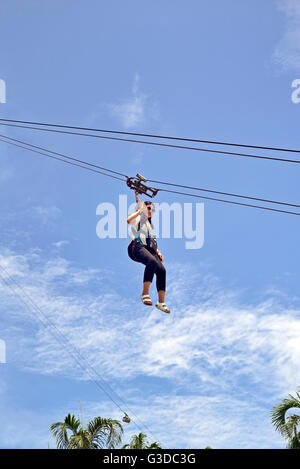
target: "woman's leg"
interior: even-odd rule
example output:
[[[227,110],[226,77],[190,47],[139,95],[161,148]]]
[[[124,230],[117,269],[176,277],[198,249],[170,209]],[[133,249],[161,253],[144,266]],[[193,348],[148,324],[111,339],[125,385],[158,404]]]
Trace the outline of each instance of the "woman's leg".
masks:
[[[163,264],[157,255],[150,253],[144,246],[140,245],[136,245],[133,249],[130,257],[137,262],[143,263],[147,267],[145,267],[143,283],[143,295],[149,295],[149,289],[153,279],[155,272],[156,276],[156,286],[158,293],[158,300],[161,304],[164,302],[166,286],[166,270]]]
[[[149,290],[151,283],[150,281],[146,281],[148,282],[144,282],[143,285],[143,290],[142,295],[149,295]]]
[[[158,300],[160,303],[164,303],[165,299],[165,291],[163,290],[159,290],[158,293]]]
[[[166,279],[166,270],[159,258],[159,262],[158,267],[156,271],[156,283],[158,294],[158,303],[160,303],[155,306],[157,307],[166,313],[170,313],[170,311],[165,304]]]
[[[156,257],[152,254],[143,246],[139,244],[136,244],[130,254],[130,256],[134,261],[142,263],[146,266],[145,267],[143,282],[143,295],[146,294],[148,295],[150,286],[153,280],[154,274],[156,270],[157,266],[157,261]]]
[[[165,298],[166,284],[166,270],[163,264],[159,258],[157,260],[157,267],[155,272],[156,274],[156,285],[158,293],[158,302],[163,303]]]

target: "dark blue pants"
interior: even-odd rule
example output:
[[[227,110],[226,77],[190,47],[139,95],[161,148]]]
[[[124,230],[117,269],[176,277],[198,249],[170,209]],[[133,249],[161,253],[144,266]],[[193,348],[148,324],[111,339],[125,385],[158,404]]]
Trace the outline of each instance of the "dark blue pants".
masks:
[[[131,259],[137,262],[141,263],[145,265],[144,278],[143,282],[152,282],[155,273],[156,275],[156,283],[157,291],[163,290],[164,292],[166,289],[166,270],[157,253],[151,252],[146,247],[134,239],[128,246],[128,254]]]

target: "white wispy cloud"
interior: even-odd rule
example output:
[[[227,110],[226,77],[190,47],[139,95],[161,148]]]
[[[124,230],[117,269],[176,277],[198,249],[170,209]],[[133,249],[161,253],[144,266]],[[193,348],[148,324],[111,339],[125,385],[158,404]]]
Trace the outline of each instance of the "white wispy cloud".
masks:
[[[14,249],[20,248],[23,249],[25,245],[30,246],[34,243],[33,238],[44,232],[46,227],[52,231],[55,227],[55,232],[59,237],[60,227],[59,223],[63,214],[62,210],[53,203],[49,202],[41,202],[38,204],[29,197],[27,198],[22,198],[14,205],[13,209],[9,206],[1,211],[0,216],[1,234],[2,246],[12,247]],[[67,241],[59,241],[51,245],[52,251],[57,250],[69,242]]]
[[[133,129],[145,124],[149,121],[158,118],[158,108],[157,103],[152,99],[150,95],[145,93],[140,90],[140,75],[136,72],[133,82],[130,97],[119,101],[118,103],[109,104],[108,107],[112,117],[118,120],[125,129]]]
[[[54,205],[44,206],[41,205],[33,207],[33,211],[40,219],[43,224],[46,224],[55,220],[59,217],[62,213],[61,209]]]
[[[300,4],[298,0],[278,0],[276,4],[278,9],[285,17],[285,25],[284,34],[277,45],[272,57],[275,63],[280,66],[284,70],[291,70],[289,69],[299,70],[300,66]]]
[[[212,446],[217,447],[266,447],[279,441],[270,423],[269,412],[275,400],[298,387],[300,313],[297,308],[279,301],[278,296],[256,304],[243,304],[237,292],[227,291],[217,279],[188,264],[168,266],[168,281],[167,300],[172,312],[170,317],[152,308],[147,309],[136,299],[124,298],[103,281],[108,271],[81,269],[62,257],[49,258],[37,249],[20,256],[9,250],[1,253],[0,262],[23,289],[13,286],[16,297],[4,285],[0,286],[3,333],[10,343],[18,344],[9,358],[17,367],[37,373],[87,380],[91,378],[89,364],[98,372],[94,379],[104,379],[103,386],[113,383],[113,388],[131,404],[134,411],[162,439],[167,434],[167,444],[194,447]],[[74,361],[74,351],[84,358],[85,373]],[[63,336],[72,344],[70,349],[63,347]],[[147,380],[148,385],[137,386],[136,380]],[[28,311],[20,300],[19,295],[30,305]],[[157,380],[164,383],[156,395]],[[62,341],[57,340],[57,330]],[[160,428],[164,420],[164,431]]]
[[[69,244],[69,241],[65,240],[60,240],[62,241],[53,242],[52,244],[55,248],[59,249],[64,246]]]
[[[156,394],[153,392],[149,395],[135,389],[135,397],[123,389],[132,412],[131,416],[133,420],[131,424],[125,426],[123,443],[128,442],[133,434],[141,431],[147,434],[149,441],[159,441],[164,448],[195,448],[202,449],[208,446],[217,449],[223,449],[238,448],[242,449],[261,448],[284,448],[284,443],[279,435],[274,433],[269,416],[264,405],[254,396],[247,399],[243,396],[239,398],[226,393],[222,393],[216,388],[214,393],[210,395],[202,392],[199,387],[198,392],[188,394],[168,392]],[[85,421],[92,419],[96,415],[107,416],[107,405],[97,402],[82,401]],[[120,411],[113,409],[110,414],[111,418],[120,419]],[[72,410],[75,415],[79,413],[77,403],[73,403]]]

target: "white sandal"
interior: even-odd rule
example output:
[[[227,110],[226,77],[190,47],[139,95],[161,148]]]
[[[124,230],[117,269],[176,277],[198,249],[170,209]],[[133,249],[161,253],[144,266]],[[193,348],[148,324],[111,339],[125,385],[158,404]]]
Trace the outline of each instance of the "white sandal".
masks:
[[[152,302],[151,299],[149,295],[141,295],[141,299],[143,303],[144,304],[148,306],[152,306]]]
[[[159,303],[159,302],[155,305],[156,307],[157,308],[162,311],[169,314],[170,312],[170,311],[167,307],[165,303]]]

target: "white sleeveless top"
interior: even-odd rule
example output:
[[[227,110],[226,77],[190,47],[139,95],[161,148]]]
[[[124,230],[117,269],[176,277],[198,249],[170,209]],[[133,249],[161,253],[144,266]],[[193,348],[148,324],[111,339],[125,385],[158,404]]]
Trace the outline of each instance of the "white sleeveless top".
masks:
[[[144,214],[140,214],[130,222],[130,241],[131,241],[138,238],[139,237],[142,242],[142,244],[146,245],[146,238],[151,236],[152,231],[152,227],[151,224],[148,219]],[[140,230],[138,233],[138,225],[140,221]]]

